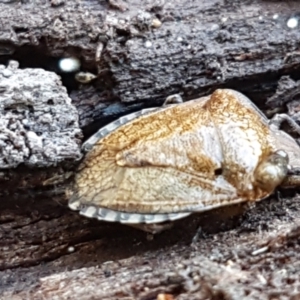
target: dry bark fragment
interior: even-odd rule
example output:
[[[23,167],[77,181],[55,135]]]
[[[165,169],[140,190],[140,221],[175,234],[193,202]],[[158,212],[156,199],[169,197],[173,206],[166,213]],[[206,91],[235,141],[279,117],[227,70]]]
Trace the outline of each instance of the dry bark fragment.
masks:
[[[1,104],[0,111],[0,129],[1,133],[0,138],[1,151],[0,156],[0,169],[4,169],[15,168],[21,164],[30,167],[40,168],[43,167],[52,167],[68,160],[77,160],[81,157],[80,148],[80,136],[81,132],[78,125],[78,117],[76,109],[71,103],[71,99],[68,96],[65,88],[56,74],[39,69],[18,69],[17,62],[10,62],[9,66],[0,65],[0,100]]]

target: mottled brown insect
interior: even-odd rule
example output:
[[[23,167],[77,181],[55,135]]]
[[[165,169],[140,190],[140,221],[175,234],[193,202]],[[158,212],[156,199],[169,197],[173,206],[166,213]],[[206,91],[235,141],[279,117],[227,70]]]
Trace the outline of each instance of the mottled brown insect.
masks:
[[[89,83],[96,78],[97,78],[97,76],[89,72],[77,72],[79,73],[75,74],[75,79],[79,82],[85,84]]]
[[[163,222],[176,220],[197,212],[201,212],[226,205],[248,201],[258,201],[268,196],[281,184],[288,186],[300,183],[297,177],[288,177],[289,165],[300,168],[300,148],[293,138],[273,125],[251,101],[243,95],[233,90],[216,90],[212,95],[183,103],[164,106],[160,108],[144,110],[121,118],[101,129],[83,145],[83,150],[87,153],[78,170],[69,205],[71,209],[79,210],[83,216],[99,218],[99,220],[120,222],[131,225],[137,224],[146,231],[157,232],[163,228],[155,225]]]

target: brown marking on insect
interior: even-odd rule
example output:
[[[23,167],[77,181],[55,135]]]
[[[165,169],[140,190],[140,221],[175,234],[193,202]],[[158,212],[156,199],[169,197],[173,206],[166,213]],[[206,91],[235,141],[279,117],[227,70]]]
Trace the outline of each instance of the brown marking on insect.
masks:
[[[182,218],[192,213],[205,211],[222,206],[236,203],[261,200],[271,194],[287,177],[289,157],[300,165],[300,148],[291,137],[274,126],[270,126],[268,120],[262,113],[248,98],[233,90],[216,90],[212,95],[180,104],[170,105],[149,111],[143,111],[124,117],[101,129],[82,147],[85,149],[90,148],[76,175],[69,206],[73,209],[79,209],[83,215],[109,221],[117,221],[129,224],[154,224]]]

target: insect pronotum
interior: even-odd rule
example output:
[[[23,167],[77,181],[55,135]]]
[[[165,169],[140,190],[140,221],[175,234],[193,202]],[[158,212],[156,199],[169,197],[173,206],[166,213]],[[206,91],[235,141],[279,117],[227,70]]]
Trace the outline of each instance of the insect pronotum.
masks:
[[[146,231],[157,232],[165,228],[158,224],[186,217],[191,214],[206,211],[222,206],[249,201],[258,201],[268,196],[280,185],[290,186],[300,183],[297,177],[288,175],[291,166],[300,168],[300,148],[293,138],[270,122],[263,114],[247,97],[236,91],[227,89],[219,89],[209,96],[178,104],[166,105],[160,108],[143,110],[123,117],[101,129],[83,144],[83,149],[86,154],[77,172],[69,203],[70,209],[79,210],[82,215],[106,221],[120,222],[131,225],[135,224]]]

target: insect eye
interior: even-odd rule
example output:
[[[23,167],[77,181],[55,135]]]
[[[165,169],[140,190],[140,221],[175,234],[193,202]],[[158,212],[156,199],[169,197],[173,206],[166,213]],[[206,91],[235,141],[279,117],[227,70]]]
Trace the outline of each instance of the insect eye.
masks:
[[[255,179],[257,184],[263,189],[269,192],[271,192],[280,184],[287,174],[288,170],[288,155],[284,151],[280,150],[272,154],[261,162],[257,168],[255,172]]]

